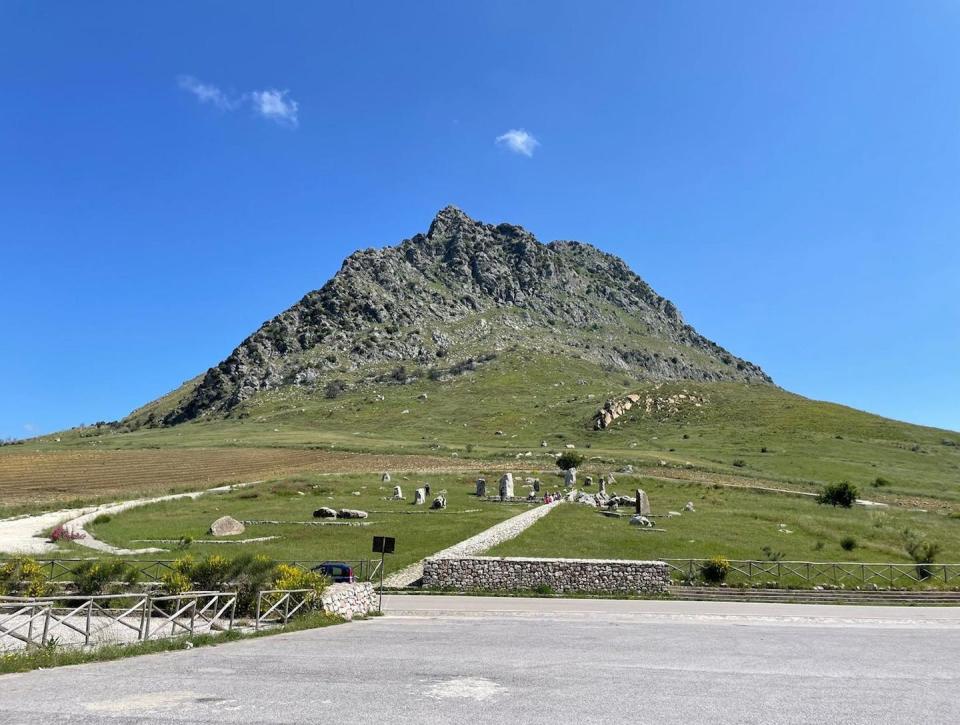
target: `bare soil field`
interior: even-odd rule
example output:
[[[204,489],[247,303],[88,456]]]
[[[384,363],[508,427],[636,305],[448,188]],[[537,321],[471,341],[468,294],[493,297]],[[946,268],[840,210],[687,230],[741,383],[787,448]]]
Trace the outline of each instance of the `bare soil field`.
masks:
[[[303,471],[346,473],[370,471],[456,471],[478,468],[479,462],[426,456],[336,453],[318,450],[272,448],[232,448],[172,449],[45,452],[19,451],[0,454],[0,504],[9,507],[35,503],[49,503],[116,495],[165,493],[185,487],[213,485],[268,478]]]

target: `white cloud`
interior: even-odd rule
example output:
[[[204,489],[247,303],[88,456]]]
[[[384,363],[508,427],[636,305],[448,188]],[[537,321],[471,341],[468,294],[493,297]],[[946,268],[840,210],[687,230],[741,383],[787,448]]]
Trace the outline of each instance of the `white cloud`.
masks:
[[[38,429],[37,425],[31,422],[23,423],[23,428],[26,432],[31,433],[35,433]]]
[[[224,110],[237,110],[248,103],[256,114],[280,124],[294,127],[298,126],[298,102],[288,96],[289,91],[275,89],[255,90],[231,97],[215,85],[203,82],[190,75],[183,75],[178,78],[178,84],[181,89],[194,95],[200,103],[208,103]]]
[[[227,110],[231,110],[239,106],[240,100],[231,100],[221,89],[214,85],[201,82],[192,76],[186,75],[178,77],[178,84],[180,88],[193,94],[202,103],[210,103],[219,108]]]
[[[282,124],[288,124],[294,126],[298,126],[298,103],[288,96],[289,90],[268,89],[263,91],[254,91],[249,94],[255,111],[264,117]]]
[[[531,134],[522,129],[512,129],[494,139],[496,143],[505,146],[512,151],[526,156],[531,157],[536,147],[540,145],[539,141]]]

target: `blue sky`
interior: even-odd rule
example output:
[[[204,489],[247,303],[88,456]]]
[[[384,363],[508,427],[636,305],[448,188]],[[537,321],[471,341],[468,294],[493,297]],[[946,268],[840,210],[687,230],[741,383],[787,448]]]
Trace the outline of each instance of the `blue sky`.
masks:
[[[450,202],[484,221],[520,223],[543,239],[580,239],[620,255],[706,335],[762,366],[786,389],[910,421],[960,430],[960,5],[954,2],[832,2],[416,3],[42,3],[8,1],[0,5],[0,328],[0,437],[19,437],[122,415],[216,363],[257,326],[327,280],[354,248],[391,244],[426,228],[436,211]]]

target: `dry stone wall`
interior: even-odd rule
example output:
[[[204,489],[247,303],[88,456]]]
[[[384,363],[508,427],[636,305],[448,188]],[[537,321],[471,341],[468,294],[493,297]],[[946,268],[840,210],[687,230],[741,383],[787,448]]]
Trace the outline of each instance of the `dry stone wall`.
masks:
[[[500,591],[533,590],[546,586],[557,592],[655,593],[665,593],[671,578],[665,562],[652,561],[540,558],[507,558],[485,557],[434,558],[424,560],[423,586],[430,588],[450,588],[462,590],[493,590]]]
[[[350,621],[354,616],[364,616],[377,608],[377,599],[373,585],[367,581],[360,583],[344,583],[334,584],[325,589],[321,595],[321,604],[323,610],[340,616]]]

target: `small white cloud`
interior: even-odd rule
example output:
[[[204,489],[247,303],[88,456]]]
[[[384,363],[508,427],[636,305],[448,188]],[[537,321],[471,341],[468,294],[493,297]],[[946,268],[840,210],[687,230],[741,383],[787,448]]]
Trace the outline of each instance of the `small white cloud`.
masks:
[[[178,78],[178,84],[180,88],[194,95],[200,103],[207,103],[223,110],[236,110],[248,103],[256,114],[280,124],[294,127],[298,126],[298,102],[289,97],[289,90],[268,89],[260,91],[256,90],[231,97],[215,85],[203,82],[190,75],[183,75]]]
[[[288,124],[294,126],[298,126],[298,102],[288,97],[289,90],[268,89],[261,91],[254,91],[249,94],[255,111],[264,117],[282,124]]]
[[[523,129],[512,129],[494,139],[497,144],[505,146],[512,151],[532,158],[534,150],[541,144],[532,134]]]
[[[202,103],[209,103],[219,108],[226,110],[231,110],[237,107],[240,103],[239,99],[235,100],[230,99],[221,89],[214,85],[202,82],[192,76],[186,75],[178,77],[178,84],[180,88],[191,93]]]
[[[29,422],[23,424],[23,428],[26,432],[31,433],[36,432],[38,428],[36,424]]]

